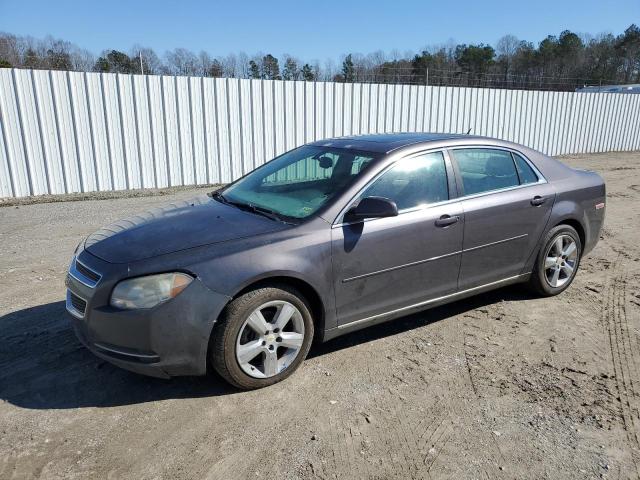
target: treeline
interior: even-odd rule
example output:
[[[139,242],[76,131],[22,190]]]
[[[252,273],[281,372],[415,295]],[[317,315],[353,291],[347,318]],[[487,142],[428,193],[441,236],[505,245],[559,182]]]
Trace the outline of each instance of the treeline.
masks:
[[[365,55],[352,53],[342,56],[341,65],[329,60],[321,65],[318,61],[304,62],[290,55],[278,58],[270,54],[249,55],[242,53],[212,58],[205,50],[198,53],[179,48],[167,52],[161,57],[151,48],[135,46],[128,52],[105,50],[99,57],[67,41],[50,38],[37,39],[0,32],[0,67],[195,76],[320,81],[396,83],[530,89],[572,90],[585,85],[640,83],[640,28],[634,24],[618,35],[608,34],[593,36],[564,31],[557,36],[550,35],[536,45],[511,35],[504,36],[493,46],[485,44],[449,44],[427,48],[419,53],[377,52]]]

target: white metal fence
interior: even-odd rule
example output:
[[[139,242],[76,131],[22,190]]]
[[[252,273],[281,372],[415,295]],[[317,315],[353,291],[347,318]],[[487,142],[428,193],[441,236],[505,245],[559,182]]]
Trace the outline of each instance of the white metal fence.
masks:
[[[527,91],[406,85],[358,84],[129,75],[8,69],[0,69],[0,197],[144,188],[228,182],[278,154],[309,141],[335,136],[392,131],[468,132],[511,140],[553,155],[560,154],[640,149],[640,95]]]

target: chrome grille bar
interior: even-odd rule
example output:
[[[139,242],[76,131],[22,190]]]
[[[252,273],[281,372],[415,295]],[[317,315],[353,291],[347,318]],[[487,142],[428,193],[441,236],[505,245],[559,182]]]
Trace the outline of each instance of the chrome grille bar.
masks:
[[[77,259],[77,257],[73,257],[69,269],[69,275],[84,285],[90,288],[94,288],[99,282],[102,276],[102,275],[88,267]]]

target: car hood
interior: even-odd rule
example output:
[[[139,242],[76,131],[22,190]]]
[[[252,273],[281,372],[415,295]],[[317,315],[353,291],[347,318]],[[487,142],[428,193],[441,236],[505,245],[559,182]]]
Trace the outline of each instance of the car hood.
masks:
[[[223,204],[207,196],[203,196],[187,201],[177,202],[162,208],[155,208],[143,213],[118,221],[99,230],[87,237],[84,246],[88,252],[110,263],[127,263],[188,249],[262,234],[288,228],[286,224]]]

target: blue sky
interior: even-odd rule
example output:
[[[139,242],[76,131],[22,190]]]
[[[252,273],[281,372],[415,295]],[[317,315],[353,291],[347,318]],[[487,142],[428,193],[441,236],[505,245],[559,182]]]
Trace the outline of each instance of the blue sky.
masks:
[[[564,29],[595,34],[603,32],[620,33],[633,22],[640,23],[640,0],[604,0],[515,2],[500,0],[460,0],[441,2],[412,0],[379,2],[374,0],[341,1],[271,0],[218,1],[112,0],[91,1],[47,0],[0,0],[0,30],[16,34],[43,37],[48,34],[71,41],[95,53],[109,47],[126,51],[135,44],[152,47],[161,55],[167,49],[182,47],[197,51],[204,50],[215,56],[233,52],[290,54],[305,60],[339,59],[341,54],[350,52],[365,53],[381,50],[417,51],[427,45],[441,44],[451,40],[460,43],[493,43],[504,34],[511,33],[522,39],[538,42],[548,34],[557,34]]]

